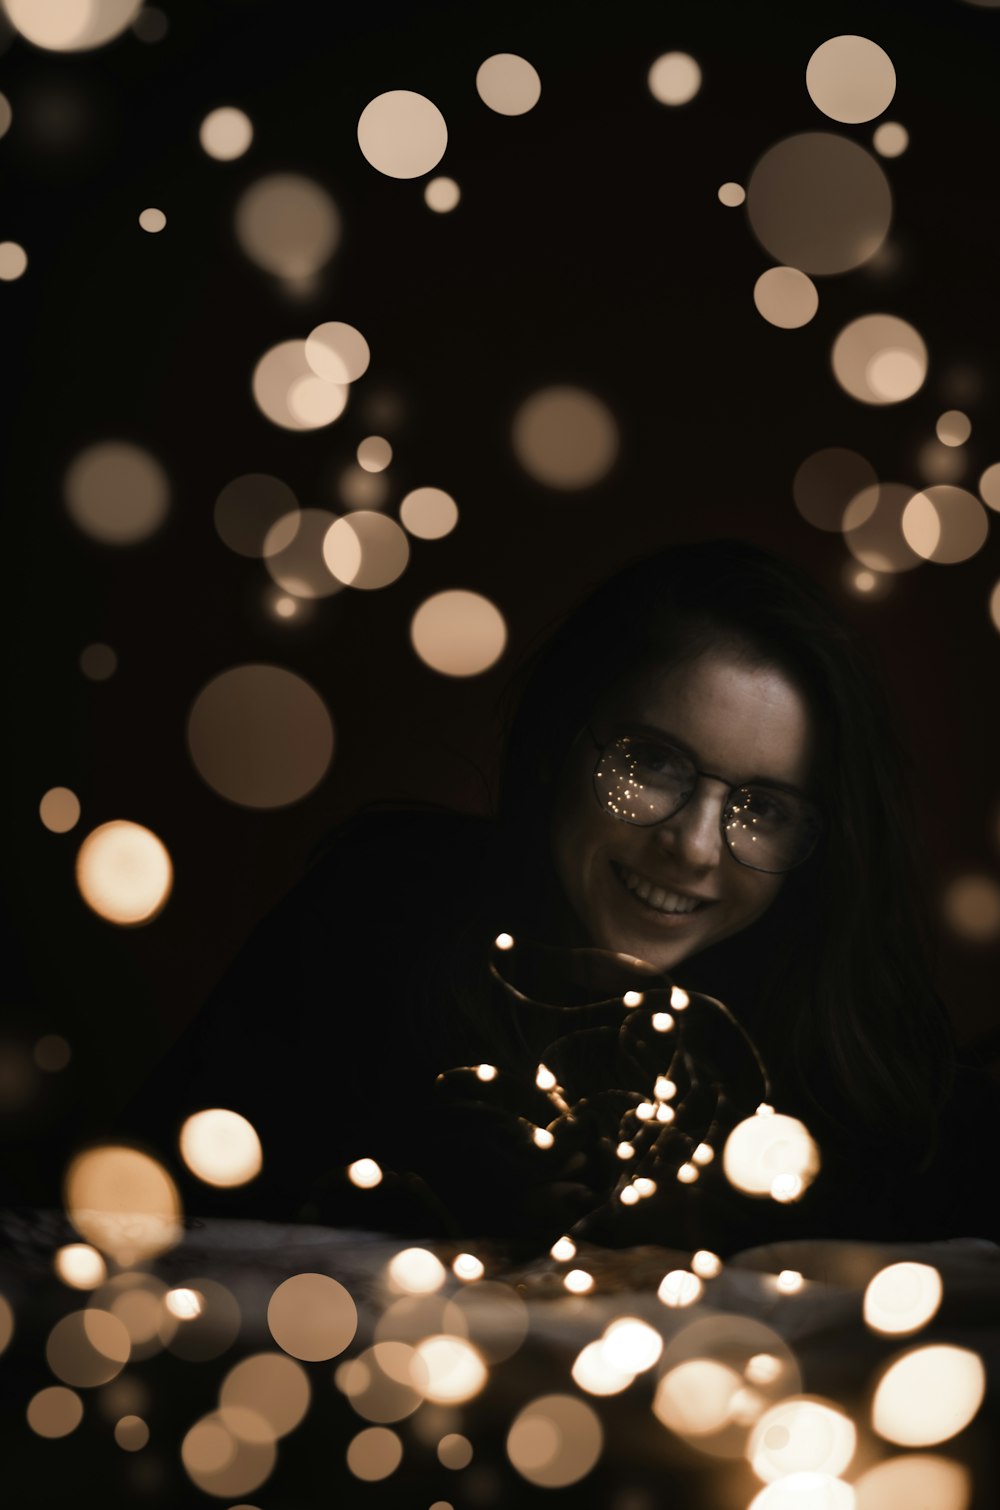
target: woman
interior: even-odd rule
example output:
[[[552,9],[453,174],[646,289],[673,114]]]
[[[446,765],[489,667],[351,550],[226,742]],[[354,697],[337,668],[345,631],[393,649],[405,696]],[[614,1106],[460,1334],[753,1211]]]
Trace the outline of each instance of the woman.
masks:
[[[215,1209],[399,1227],[542,1237],[571,1224],[598,1240],[704,1242],[724,1252],[780,1236],[907,1238],[993,1234],[996,1224],[982,1215],[962,1147],[992,1134],[997,1097],[988,1076],[966,1071],[956,1097],[953,1037],[931,981],[899,750],[873,676],[858,645],[806,578],[763,551],[735,541],[671,546],[626,568],[592,594],[525,667],[509,731],[496,821],[428,810],[363,813],[332,836],[298,888],[261,928],[204,1013],[163,1067],[156,1094],[145,1097],[145,1130],[172,1137],[185,1111],[212,1104],[243,1111],[262,1134],[265,1176]],[[738,1199],[722,1182],[650,1204],[641,1221],[608,1204],[618,1179],[606,1130],[580,1116],[558,1117],[559,1147],[527,1146],[522,1131],[546,1120],[528,1101],[546,1044],[567,1034],[592,1054],[584,1106],[606,1105],[625,1072],[606,1046],[620,1042],[621,986],[677,982],[726,1005],[694,1032],[693,1081],[704,1063],[723,1102],[750,1037],[768,1066],[770,1099],[807,1123],[825,1166],[814,1190],[796,1206]],[[361,1198],[344,1179],[345,1165],[367,1155],[402,1173]],[[472,1067],[497,1067],[495,1094]],[[507,961],[495,951],[498,934],[515,941]],[[752,1070],[741,1094],[762,1100]]]

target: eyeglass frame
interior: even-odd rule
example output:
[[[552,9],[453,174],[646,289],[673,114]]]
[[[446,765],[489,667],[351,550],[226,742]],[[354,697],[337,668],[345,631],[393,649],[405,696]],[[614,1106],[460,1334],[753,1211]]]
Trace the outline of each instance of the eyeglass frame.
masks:
[[[728,786],[725,800],[720,810],[719,829],[727,850],[735,862],[743,867],[762,874],[785,875],[797,869],[812,857],[825,828],[824,814],[817,804],[804,797],[797,797],[811,812],[815,819],[815,826],[812,842],[804,856],[793,865],[778,871],[752,865],[734,853],[727,833],[725,820],[735,792],[753,792],[757,788],[745,784],[735,783]],[[671,812],[649,823],[644,823],[619,816],[602,800],[597,785],[597,774],[603,758],[613,745],[629,738],[628,734],[613,737],[601,743],[588,722],[586,729],[599,752],[592,775],[591,785],[595,799],[601,810],[617,821],[627,823],[632,827],[654,828],[670,821],[687,806],[697,789],[696,781],[691,790]],[[689,755],[668,739],[650,734],[645,737],[656,740],[682,757],[690,766],[694,777],[726,783],[726,778],[697,768]],[[768,783],[759,783],[760,787],[767,789]]]

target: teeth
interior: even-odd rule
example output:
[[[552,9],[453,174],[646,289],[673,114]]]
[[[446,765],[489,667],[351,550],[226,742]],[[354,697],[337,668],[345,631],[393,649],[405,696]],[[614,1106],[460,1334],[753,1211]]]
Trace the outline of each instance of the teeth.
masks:
[[[670,892],[654,884],[624,867],[620,867],[620,873],[627,888],[654,910],[671,913],[690,913],[701,905],[700,901]]]

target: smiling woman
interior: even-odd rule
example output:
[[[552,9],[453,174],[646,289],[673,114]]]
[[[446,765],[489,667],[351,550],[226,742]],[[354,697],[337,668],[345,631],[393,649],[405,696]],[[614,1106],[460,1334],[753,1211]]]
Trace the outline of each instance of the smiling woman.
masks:
[[[514,687],[496,817],[390,807],[361,814],[327,838],[299,886],[255,932],[246,950],[142,1097],[132,1126],[165,1143],[190,1111],[223,1106],[249,1119],[262,1139],[264,1175],[214,1210],[501,1236],[557,1234],[603,1200],[650,1127],[680,1134],[666,1200],[646,1170],[617,1199],[647,1214],[592,1222],[584,1235],[616,1243],[656,1241],[728,1251],[778,1237],[922,1238],[1000,1234],[978,1197],[970,1151],[995,1138],[997,1091],[984,1072],[957,1071],[951,1028],[931,978],[901,754],[872,668],[817,589],[790,566],[740,541],[671,546],[628,567],[593,592],[523,667]],[[803,1120],[821,1148],[821,1175],[806,1193],[786,1171],[774,1202],[743,1203],[699,1175],[724,1117],[773,1099],[781,1111]],[[690,1013],[683,1049],[629,1105],[630,1131],[618,1144],[588,1133],[590,1113],[622,1093],[648,1043],[623,1024],[646,991],[663,991],[680,1011],[696,992],[713,999],[713,1011]],[[571,1064],[549,1057],[574,1037],[587,1051],[586,1094],[566,1105]],[[346,1167],[367,1158],[403,1175],[383,1180],[359,1206]],[[495,1096],[478,1121],[440,1093],[466,1065],[460,1102]],[[643,1018],[653,1039],[675,1027],[670,1012]],[[524,1116],[518,1085],[547,1098]],[[690,1107],[711,1091],[699,1134]],[[758,1050],[771,1076],[760,1091]]]

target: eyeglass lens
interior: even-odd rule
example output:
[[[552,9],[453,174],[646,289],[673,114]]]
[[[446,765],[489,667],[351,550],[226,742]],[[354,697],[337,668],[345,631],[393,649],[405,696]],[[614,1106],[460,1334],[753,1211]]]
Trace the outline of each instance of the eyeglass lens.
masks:
[[[602,751],[594,773],[595,793],[607,810],[623,821],[644,826],[659,823],[674,815],[689,800],[697,785],[698,771],[686,755],[670,745],[650,738],[626,736],[611,741]],[[746,787],[733,790],[723,816],[723,830],[729,850],[739,862],[752,868],[775,873],[790,870],[806,859],[815,845],[819,824],[815,809],[794,795],[763,787]]]

